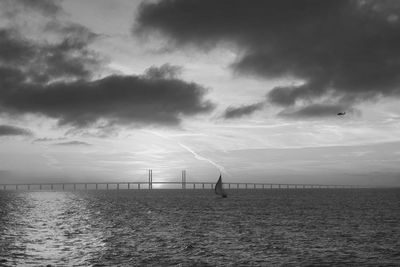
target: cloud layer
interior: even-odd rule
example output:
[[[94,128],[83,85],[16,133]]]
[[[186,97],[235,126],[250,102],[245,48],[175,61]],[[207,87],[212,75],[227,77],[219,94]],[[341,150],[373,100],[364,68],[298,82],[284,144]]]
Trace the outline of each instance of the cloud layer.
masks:
[[[8,8],[11,21],[22,14],[34,12],[44,15],[54,14],[53,18],[42,18],[42,23],[35,28],[43,35],[42,41],[28,35],[17,23],[10,23],[8,27],[0,28],[0,114],[16,115],[37,114],[56,119],[60,125],[71,125],[75,127],[82,127],[117,124],[134,125],[178,125],[183,117],[209,112],[214,108],[214,104],[204,99],[207,89],[198,84],[184,81],[178,77],[181,67],[168,64],[150,67],[143,75],[110,75],[100,78],[94,78],[97,74],[96,70],[103,68],[104,60],[89,46],[100,36],[82,25],[58,19],[57,15],[63,10],[55,1],[26,1],[7,1],[0,6]]]
[[[287,78],[296,80],[298,85],[274,87],[267,96],[269,102],[286,108],[295,106],[299,108],[317,104],[329,107],[340,104],[349,107],[359,102],[382,96],[398,96],[400,92],[400,4],[394,0],[381,1],[369,0],[360,1],[354,0],[303,0],[299,1],[287,0],[249,0],[167,0],[156,2],[145,2],[141,6],[134,30],[141,33],[157,32],[166,36],[177,46],[196,46],[202,49],[229,42],[236,45],[240,52],[237,61],[231,64],[237,73],[254,75],[265,78]]]
[[[80,141],[67,141],[69,142],[66,142],[56,143],[52,145],[61,146],[90,146],[92,145],[86,142]]]
[[[32,134],[32,132],[28,129],[23,128],[10,125],[0,125],[0,136],[31,136]]]
[[[142,76],[120,76],[116,75],[93,81],[60,82],[50,84],[45,86],[20,83],[16,82],[17,78],[8,78],[15,82],[4,86],[0,92],[0,103],[1,111],[12,114],[35,113],[58,119],[61,125],[67,124],[79,127],[89,126],[103,120],[109,123],[132,124],[148,124],[177,125],[180,121],[182,115],[188,116],[210,111],[214,106],[211,102],[203,101],[203,96],[206,91],[202,86],[194,83],[187,83],[178,79],[167,79],[149,78]],[[21,75],[17,72],[15,76]]]
[[[264,104],[262,103],[254,103],[256,104],[245,105],[237,107],[235,107],[231,106],[226,109],[223,115],[224,118],[227,119],[239,118],[244,116],[249,115],[253,113],[258,110],[262,109],[262,108]]]

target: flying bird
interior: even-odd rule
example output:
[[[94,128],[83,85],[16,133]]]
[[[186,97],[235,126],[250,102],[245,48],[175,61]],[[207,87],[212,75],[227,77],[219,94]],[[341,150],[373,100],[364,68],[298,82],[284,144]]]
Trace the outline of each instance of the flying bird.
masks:
[[[345,112],[340,112],[336,114],[339,116],[343,116],[347,113]]]

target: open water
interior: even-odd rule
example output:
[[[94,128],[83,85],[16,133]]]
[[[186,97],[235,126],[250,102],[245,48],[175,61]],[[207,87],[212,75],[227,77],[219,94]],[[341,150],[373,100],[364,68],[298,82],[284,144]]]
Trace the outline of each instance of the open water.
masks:
[[[128,190],[58,192],[44,191],[0,191],[0,266],[220,266],[307,266],[311,265],[328,266],[400,266],[400,189],[274,189],[270,190],[228,190],[228,199],[218,198],[211,190]]]

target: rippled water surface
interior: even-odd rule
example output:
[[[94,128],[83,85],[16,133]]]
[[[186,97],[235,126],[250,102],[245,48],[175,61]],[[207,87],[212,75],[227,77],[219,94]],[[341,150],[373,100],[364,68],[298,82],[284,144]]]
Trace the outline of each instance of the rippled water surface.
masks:
[[[325,189],[285,190],[274,189],[270,190],[230,190],[228,199],[217,198],[211,190],[125,190],[64,192],[38,191],[0,191],[0,266],[36,266],[40,265],[65,266],[144,266],[148,265],[209,266],[332,265],[396,265],[400,267],[400,189]]]

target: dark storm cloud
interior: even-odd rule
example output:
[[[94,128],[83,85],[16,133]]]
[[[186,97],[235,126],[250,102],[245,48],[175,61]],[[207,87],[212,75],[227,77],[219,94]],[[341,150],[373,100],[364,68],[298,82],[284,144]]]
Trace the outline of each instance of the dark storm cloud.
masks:
[[[86,142],[80,141],[67,141],[69,142],[66,142],[56,143],[52,145],[61,146],[90,146],[92,145]]]
[[[15,68],[19,71],[24,74],[24,79],[33,83],[48,83],[57,80],[73,80],[88,79],[92,77],[93,71],[99,69],[104,60],[88,47],[100,36],[84,26],[70,21],[61,19],[63,11],[59,1],[45,0],[0,0],[0,13],[13,14],[2,18],[9,22],[2,24],[6,26],[0,27],[0,66],[11,68]],[[29,37],[31,29],[33,37]]]
[[[32,134],[32,133],[29,129],[23,128],[18,127],[10,125],[0,125],[0,136],[31,136]]]
[[[35,52],[35,48],[27,41],[20,38],[18,33],[14,30],[10,28],[0,28],[0,62],[9,66],[12,65],[19,65],[24,64],[30,60],[34,56]]]
[[[177,77],[183,68],[169,64],[165,64],[159,67],[153,66],[146,70],[145,75],[113,75],[94,80],[95,71],[102,68],[103,60],[88,46],[100,36],[79,24],[60,20],[56,17],[46,21],[43,31],[44,40],[30,39],[22,34],[23,31],[11,22],[9,28],[0,28],[0,113],[11,115],[36,114],[56,119],[60,125],[71,125],[77,128],[92,126],[97,127],[109,127],[115,124],[122,124],[139,126],[156,124],[169,126],[178,125],[183,117],[190,116],[211,111],[215,105],[203,99],[207,89],[198,84],[186,82]],[[29,6],[43,4],[42,9],[51,11],[50,2],[18,1],[16,5]]]
[[[245,105],[238,107],[233,107],[231,106],[226,109],[223,115],[224,118],[226,119],[230,119],[239,118],[248,115],[250,115],[256,111],[262,109],[264,105],[264,103],[257,103],[249,105]]]
[[[155,2],[144,2],[140,8],[134,31],[139,33],[158,32],[167,36],[178,46],[187,45],[208,48],[219,43],[230,42],[236,44],[240,50],[240,56],[232,65],[235,71],[244,74],[251,74],[266,78],[294,78],[304,83],[297,86],[282,86],[274,88],[267,96],[270,102],[287,107],[294,106],[303,106],[317,104],[320,98],[328,95],[334,97],[339,104],[343,99],[351,104],[381,96],[398,96],[400,92],[400,3],[395,0],[379,1],[367,0],[363,1],[349,0],[251,0],[167,0]]]
[[[19,34],[17,30],[12,28],[0,28],[0,64],[9,68],[13,68],[23,74],[25,80],[37,83],[45,83],[59,79],[87,79],[91,77],[92,71],[101,63],[101,59],[87,47],[90,42],[93,41],[95,34],[84,28],[82,28],[78,34],[76,27],[72,27],[69,32],[65,32],[60,42],[51,44],[47,43],[38,43],[25,38]]]
[[[47,47],[41,48],[38,52],[37,59],[39,59],[41,63],[39,77],[42,77],[49,81],[60,78],[65,79],[67,78],[72,79],[88,79],[92,76],[92,72],[101,62],[97,55],[86,47],[89,41],[85,38],[81,40],[73,38],[66,38],[60,43]]]
[[[157,79],[140,76],[110,76],[99,80],[91,81],[62,82],[45,85],[38,85],[26,83],[18,83],[18,73],[13,73],[17,78],[10,77],[8,85],[0,90],[0,111],[12,114],[35,113],[58,119],[60,124],[67,124],[79,127],[89,126],[103,119],[110,123],[133,124],[149,124],[178,125],[182,116],[189,116],[210,111],[215,107],[211,102],[202,100],[207,90],[198,84],[190,83],[177,79]]]

